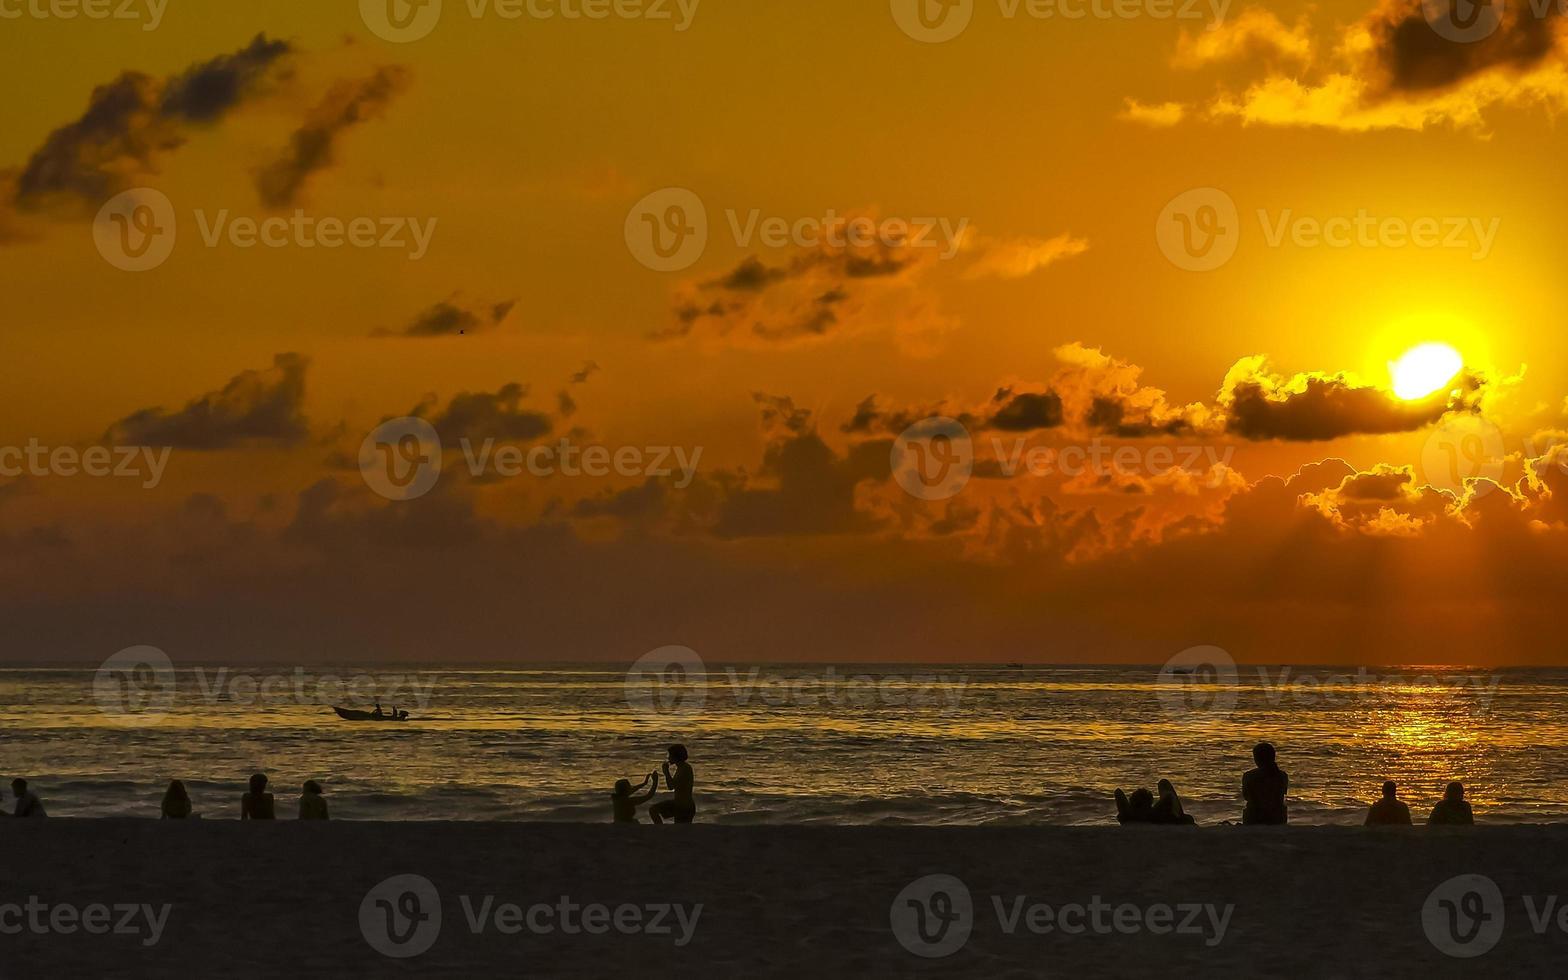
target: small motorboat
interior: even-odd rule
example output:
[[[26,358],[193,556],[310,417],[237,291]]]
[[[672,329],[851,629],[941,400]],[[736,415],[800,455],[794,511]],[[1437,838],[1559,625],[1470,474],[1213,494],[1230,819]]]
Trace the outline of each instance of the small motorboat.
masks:
[[[399,716],[395,716],[389,712],[384,712],[379,718],[371,711],[349,709],[333,705],[333,710],[341,719],[351,721],[366,721],[395,722],[408,720],[407,712],[403,712]]]

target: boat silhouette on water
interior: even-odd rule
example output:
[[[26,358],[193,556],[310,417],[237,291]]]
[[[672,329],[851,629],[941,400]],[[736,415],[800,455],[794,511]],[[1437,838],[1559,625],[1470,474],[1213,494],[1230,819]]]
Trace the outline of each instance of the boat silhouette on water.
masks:
[[[399,722],[408,720],[408,715],[406,711],[399,714],[385,713],[378,717],[374,712],[333,706],[333,710],[341,719],[349,721]]]

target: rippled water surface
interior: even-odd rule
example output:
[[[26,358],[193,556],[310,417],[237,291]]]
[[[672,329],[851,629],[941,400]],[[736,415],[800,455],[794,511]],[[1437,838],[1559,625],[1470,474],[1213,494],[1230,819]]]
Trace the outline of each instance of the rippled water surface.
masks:
[[[1172,779],[1203,824],[1237,817],[1236,791],[1255,739],[1274,740],[1292,783],[1292,819],[1309,823],[1357,822],[1383,778],[1397,779],[1414,811],[1423,816],[1450,778],[1465,780],[1481,821],[1508,822],[1568,820],[1568,782],[1554,763],[1565,747],[1568,670],[1502,671],[1241,667],[1236,680],[1164,675],[1154,667],[713,666],[684,680],[647,685],[621,668],[185,668],[135,689],[91,669],[0,669],[0,738],[7,775],[27,775],[56,816],[154,815],[166,781],[182,777],[205,818],[234,818],[246,775],[267,771],[285,816],[304,778],[324,783],[336,818],[607,821],[610,786],[656,769],[669,740],[688,744],[697,778],[700,819],[725,822],[1100,823],[1112,820],[1111,791]],[[368,707],[373,692],[412,711],[402,724],[342,722],[329,705]]]

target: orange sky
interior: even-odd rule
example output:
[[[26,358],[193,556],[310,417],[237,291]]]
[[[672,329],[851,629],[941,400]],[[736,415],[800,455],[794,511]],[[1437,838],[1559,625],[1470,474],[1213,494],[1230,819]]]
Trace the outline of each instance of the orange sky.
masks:
[[[54,464],[0,475],[0,571],[18,659],[96,659],[139,642],[193,658],[625,660],[672,642],[724,659],[1145,661],[1211,642],[1253,661],[1556,662],[1551,614],[1565,590],[1565,410],[1559,113],[1568,97],[1562,17],[1512,9],[1477,40],[1452,41],[1415,1],[1185,5],[970,0],[923,38],[915,2],[754,4],[446,1],[427,36],[400,41],[383,4],[134,2],[128,19],[60,18],[41,0],[0,24],[0,76],[11,93],[0,138],[0,343],[13,370],[0,396],[0,472],[9,446],[168,448],[158,480],[88,476]],[[476,446],[558,446],[680,450],[694,463],[685,475],[471,474]],[[385,500],[358,471],[363,439],[385,419],[423,417],[441,437],[441,479],[418,499]],[[907,424],[938,413],[962,421],[975,477],[945,500],[908,493],[892,469]],[[1394,399],[1388,363],[1423,341],[1452,345],[1466,370],[1428,400]],[[166,260],[134,272],[113,211],[139,236],[150,191],[174,219]],[[705,210],[706,247],[663,264],[637,231],[691,215]],[[1132,463],[1003,473],[1010,456],[1078,448]],[[812,237],[827,215],[869,221],[891,238],[863,245]],[[370,219],[378,247],[307,247],[320,230]],[[1221,252],[1183,253],[1182,220],[1204,235],[1215,204]],[[281,218],[276,247],[244,245],[245,223]]]

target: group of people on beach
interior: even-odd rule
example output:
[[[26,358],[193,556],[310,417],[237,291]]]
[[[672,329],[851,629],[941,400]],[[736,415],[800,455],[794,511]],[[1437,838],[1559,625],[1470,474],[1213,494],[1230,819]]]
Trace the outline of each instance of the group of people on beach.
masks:
[[[648,813],[654,823],[661,824],[668,820],[678,823],[692,823],[695,817],[694,774],[686,747],[680,743],[667,746],[667,756],[661,767],[665,784],[671,795],[650,807]],[[613,821],[617,823],[637,823],[637,809],[655,796],[658,790],[659,771],[650,772],[635,788],[627,779],[617,780],[612,797]],[[268,790],[269,779],[264,773],[256,773],[249,778],[247,790],[240,799],[240,820],[275,820],[275,798]],[[187,789],[180,779],[170,781],[161,803],[161,819],[172,820],[199,818]],[[321,786],[313,779],[303,784],[297,817],[302,820],[329,820],[328,805]],[[3,817],[43,817],[47,815],[42,803],[22,778],[12,782],[17,804],[14,813],[0,812]],[[645,787],[647,791],[635,796]]]
[[[241,797],[240,820],[275,820],[275,803],[273,794],[267,791],[269,780],[265,774],[257,773],[249,778],[247,791]],[[177,779],[171,781],[161,803],[161,819],[182,819],[199,818],[200,814],[194,813],[191,799],[182,781]],[[298,820],[329,820],[328,806],[321,785],[314,780],[307,780],[303,785],[299,801]]]
[[[663,824],[667,818],[677,823],[692,823],[696,812],[693,792],[694,774],[689,762],[688,750],[681,743],[667,746],[667,757],[662,766],[665,782],[672,795],[649,808],[649,815],[655,824]],[[612,798],[612,814],[614,823],[638,823],[636,812],[641,805],[648,802],[658,791],[659,772],[650,772],[635,788],[627,778],[616,781]],[[647,786],[645,794],[632,795]]]
[[[258,773],[249,778],[248,790],[241,798],[241,820],[270,820],[275,818],[273,795],[266,791],[268,776]],[[171,781],[161,801],[160,819],[199,819],[201,814],[194,812],[191,798],[183,782],[177,779]],[[306,780],[299,803],[299,820],[328,820],[328,806],[321,787],[315,780]],[[28,790],[26,780],[17,779],[11,784],[16,797],[15,812],[8,814],[0,809],[0,817],[46,817],[47,813],[42,803],[34,793]]]
[[[1242,825],[1282,825],[1288,822],[1286,800],[1290,777],[1278,764],[1275,746],[1261,741],[1252,751],[1255,767],[1242,775],[1241,794],[1244,801]],[[1195,819],[1186,813],[1174,785],[1166,778],[1157,782],[1158,796],[1141,787],[1128,794],[1119,788],[1114,792],[1119,824],[1195,825]],[[670,744],[661,771],[670,796],[648,807],[652,822],[692,823],[695,817],[694,776],[687,748],[682,744]],[[658,794],[660,771],[652,771],[635,787],[627,778],[616,781],[611,799],[613,823],[638,823],[637,810]],[[1449,782],[1444,798],[1434,806],[1426,822],[1430,825],[1473,825],[1475,819],[1460,782]],[[275,801],[266,774],[252,774],[240,805],[240,820],[275,820]],[[1382,786],[1382,797],[1369,808],[1364,825],[1411,825],[1410,807],[1398,798],[1396,783],[1387,780]],[[186,819],[198,817],[182,780],[171,781],[161,803],[161,819]],[[0,817],[37,818],[48,816],[44,804],[20,777],[11,783],[16,805],[11,813],[0,810]],[[306,780],[299,801],[299,820],[329,820],[328,804],[319,782]]]
[[[1260,742],[1253,749],[1254,768],[1243,775],[1241,789],[1244,805],[1241,823],[1245,825],[1284,825],[1289,821],[1286,801],[1289,785],[1289,775],[1278,765],[1276,749],[1270,742]],[[1184,812],[1180,798],[1170,780],[1161,779],[1158,784],[1158,797],[1141,787],[1128,794],[1118,788],[1115,792],[1118,822],[1122,824],[1195,824],[1195,820]],[[1428,825],[1474,825],[1471,806],[1464,798],[1464,786],[1455,780],[1447,785],[1445,796],[1432,810],[1427,821]],[[1383,784],[1382,797],[1369,808],[1364,825],[1412,825],[1409,806],[1398,799],[1396,783],[1390,780]]]

